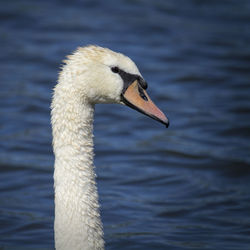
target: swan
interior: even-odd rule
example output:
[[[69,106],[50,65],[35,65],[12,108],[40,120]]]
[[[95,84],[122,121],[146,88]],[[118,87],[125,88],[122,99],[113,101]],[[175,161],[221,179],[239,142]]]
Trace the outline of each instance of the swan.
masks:
[[[55,210],[54,230],[55,232],[55,248],[59,250],[98,250],[104,249],[104,244],[102,224],[100,217],[96,179],[93,163],[93,123],[94,105],[98,103],[113,103],[124,104],[168,126],[169,123],[167,118],[164,114],[151,100],[146,92],[147,84],[143,78],[134,62],[127,56],[99,46],[90,45],[88,46],[79,48],[65,60],[56,85],[54,89],[51,107],[51,118],[53,141],[53,149],[55,157],[54,170]]]

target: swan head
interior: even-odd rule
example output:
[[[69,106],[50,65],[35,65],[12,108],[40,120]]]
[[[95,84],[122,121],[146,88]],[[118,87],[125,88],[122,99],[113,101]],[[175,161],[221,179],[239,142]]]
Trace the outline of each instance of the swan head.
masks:
[[[67,57],[67,60],[64,61],[65,65],[64,65],[59,77],[59,84],[63,85],[63,89],[70,93],[71,97],[79,97],[84,102],[88,102],[92,104],[105,103],[117,103],[126,105],[162,123],[168,127],[169,123],[168,119],[164,114],[151,100],[146,91],[147,87],[147,83],[143,78],[134,62],[128,57],[120,53],[115,52],[109,49],[90,45],[92,46],[82,47],[78,48],[75,53]]]

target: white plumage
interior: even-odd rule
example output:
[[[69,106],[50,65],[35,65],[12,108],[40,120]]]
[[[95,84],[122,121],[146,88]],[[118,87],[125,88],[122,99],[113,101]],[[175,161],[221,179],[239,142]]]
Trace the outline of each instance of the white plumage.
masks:
[[[122,103],[121,98],[124,87],[124,80],[120,74],[112,72],[112,67],[117,67],[132,76],[134,75],[141,77],[136,65],[127,57],[119,53],[116,53],[108,49],[95,46],[87,46],[89,47],[80,48],[66,60],[59,77],[59,81],[54,90],[52,105],[52,113],[53,146],[55,157],[54,183],[55,193],[55,221],[54,225],[55,233],[55,248],[61,250],[104,249],[103,233],[99,210],[98,195],[96,185],[94,168],[93,163],[93,121],[94,105],[97,103]],[[161,122],[167,124],[167,120]]]

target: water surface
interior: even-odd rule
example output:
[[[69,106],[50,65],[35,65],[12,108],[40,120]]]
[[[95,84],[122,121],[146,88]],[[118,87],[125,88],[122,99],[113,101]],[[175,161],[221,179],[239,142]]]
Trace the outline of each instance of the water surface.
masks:
[[[14,0],[9,2],[1,1],[0,15],[1,19],[0,36],[1,51],[0,74],[0,249],[53,249],[53,155],[51,147],[50,104],[53,86],[55,85],[62,60],[79,45],[98,44],[126,54],[135,61],[149,84],[149,94],[170,119],[170,128],[166,129],[160,124],[126,107],[115,105],[97,105],[95,117],[95,161],[107,249],[250,249],[250,81],[250,3],[246,0],[211,1],[206,0],[158,1],[123,0],[115,1],[48,1]]]

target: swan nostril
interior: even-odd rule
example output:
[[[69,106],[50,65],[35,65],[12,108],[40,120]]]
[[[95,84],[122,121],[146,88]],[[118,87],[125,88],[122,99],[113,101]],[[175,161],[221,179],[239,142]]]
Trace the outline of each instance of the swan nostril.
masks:
[[[139,86],[138,85],[138,90],[141,97],[143,99],[146,101],[148,101],[148,99],[146,95],[144,94],[143,89]]]

